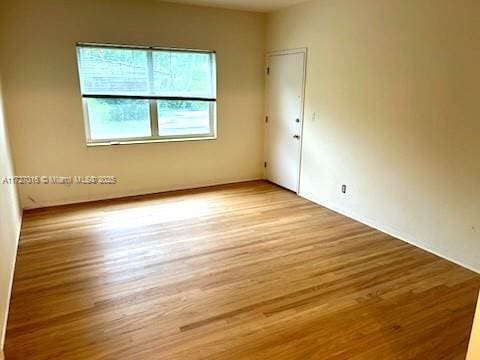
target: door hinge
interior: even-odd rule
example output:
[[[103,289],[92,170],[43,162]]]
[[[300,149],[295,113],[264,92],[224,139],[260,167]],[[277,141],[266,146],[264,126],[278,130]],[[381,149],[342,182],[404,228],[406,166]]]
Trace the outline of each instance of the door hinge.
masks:
[[[268,123],[269,122],[269,118],[270,117],[266,116],[265,121],[265,123]]]
[[[268,164],[267,162],[264,162],[264,168],[267,168]]]
[[[267,75],[270,75],[270,67],[267,67]]]

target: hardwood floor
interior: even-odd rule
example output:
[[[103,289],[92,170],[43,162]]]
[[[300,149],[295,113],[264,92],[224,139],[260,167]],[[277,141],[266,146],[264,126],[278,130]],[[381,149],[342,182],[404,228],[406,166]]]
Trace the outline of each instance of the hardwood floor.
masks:
[[[350,359],[464,359],[480,284],[480,276],[451,263],[307,201],[266,182],[254,182],[242,184],[30,211],[25,212],[6,342],[6,359]]]

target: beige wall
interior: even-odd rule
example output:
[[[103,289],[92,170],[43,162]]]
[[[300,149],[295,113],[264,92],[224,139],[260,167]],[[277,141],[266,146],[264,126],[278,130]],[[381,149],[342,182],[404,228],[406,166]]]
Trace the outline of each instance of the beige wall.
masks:
[[[453,1],[447,0],[317,0],[275,12],[267,18],[267,47],[271,50],[308,47],[308,61],[301,189],[301,195],[476,270],[480,272],[480,65],[480,24],[478,20],[480,2],[476,0]],[[348,195],[341,195],[341,184],[348,184]]]
[[[21,214],[15,186],[2,183],[4,178],[13,176],[14,172],[10,151],[3,105],[1,86],[0,81],[0,353],[3,347],[10,295],[14,269],[14,265],[17,251],[18,240],[21,222]]]
[[[468,353],[467,360],[476,360],[480,359],[480,297],[477,306],[477,312],[471,335],[469,349]]]
[[[53,204],[152,192],[253,179],[262,177],[263,77],[265,18],[263,14],[170,4],[149,0],[88,0],[76,1],[54,0],[17,0],[4,3],[1,13],[4,31],[2,38],[6,52],[1,67],[4,73],[5,101],[11,127],[12,147],[18,173],[22,175],[115,175],[119,184],[112,186],[20,186],[21,203],[27,208]],[[217,50],[218,78],[218,140],[210,141],[152,144],[89,148],[85,146],[84,126],[76,64],[75,43],[79,41],[209,49]]]

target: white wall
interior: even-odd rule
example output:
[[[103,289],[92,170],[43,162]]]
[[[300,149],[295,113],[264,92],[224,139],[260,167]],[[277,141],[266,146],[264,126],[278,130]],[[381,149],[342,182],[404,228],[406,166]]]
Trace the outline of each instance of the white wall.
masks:
[[[3,177],[12,177],[14,173],[7,134],[6,122],[3,107],[3,103],[0,78],[0,352],[3,350],[7,318],[12,282],[21,222],[21,214],[15,186],[11,185],[3,184]]]
[[[118,184],[110,186],[20,186],[21,203],[26,207],[32,207],[176,189],[261,178],[263,174],[263,72],[265,36],[265,14],[171,4],[152,0],[88,0],[76,1],[54,0],[17,0],[3,3],[0,13],[3,29],[1,37],[5,54],[1,67],[4,74],[5,102],[11,126],[12,148],[18,174],[25,175],[73,176],[78,175],[112,175],[118,177]],[[85,134],[76,63],[75,45],[77,41],[210,49],[217,50],[218,78],[218,141],[209,141],[134,145],[90,148],[85,147]]]
[[[301,188],[301,195],[480,272],[480,109],[479,105],[480,83],[480,21],[480,2],[475,0],[458,2],[447,0],[315,0],[275,12],[267,20],[267,46],[270,51],[308,46],[308,60]],[[341,195],[341,185],[348,184],[348,195]]]

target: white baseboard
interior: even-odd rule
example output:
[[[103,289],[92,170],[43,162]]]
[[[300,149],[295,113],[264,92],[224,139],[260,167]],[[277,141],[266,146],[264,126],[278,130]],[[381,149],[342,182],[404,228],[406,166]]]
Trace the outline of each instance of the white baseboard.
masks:
[[[18,228],[17,239],[17,246],[15,250],[15,254],[11,268],[10,275],[11,273],[9,284],[9,288],[7,296],[8,301],[7,304],[5,320],[4,324],[0,324],[0,360],[4,360],[3,351],[5,342],[7,325],[8,319],[9,309],[11,298],[13,287],[14,277],[18,252],[18,248],[20,239],[20,235],[23,219],[23,214],[21,214],[20,223]]]
[[[24,210],[36,209],[57,206],[78,204],[96,201],[120,199],[121,198],[139,196],[158,194],[175,191],[199,189],[215,186],[227,185],[262,180],[264,179],[259,177],[253,177],[255,178],[242,179],[230,181],[202,183],[200,183],[188,186],[182,186],[161,188],[146,190],[137,190],[118,193],[113,193],[68,199],[57,201],[39,201],[32,205],[24,206]]]
[[[419,245],[414,236],[410,236],[394,229],[384,225],[380,225],[376,222],[363,216],[350,211],[345,210],[333,204],[322,203],[311,197],[300,193],[301,197],[327,208],[331,210],[368,226],[407,243],[430,253],[469,270],[480,274],[480,270],[456,260],[450,258],[437,250],[421,245]]]

